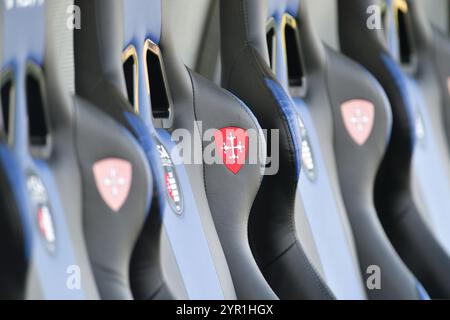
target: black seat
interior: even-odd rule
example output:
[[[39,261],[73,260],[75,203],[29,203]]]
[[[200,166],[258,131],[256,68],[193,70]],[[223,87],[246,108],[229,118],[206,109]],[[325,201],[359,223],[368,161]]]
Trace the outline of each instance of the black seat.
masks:
[[[34,2],[28,6],[21,6],[14,1],[6,11],[2,10],[4,31],[2,65],[2,106],[7,115],[6,135],[9,152],[13,154],[16,163],[9,165],[19,178],[16,186],[22,195],[17,204],[25,207],[28,225],[24,223],[24,228],[28,230],[31,243],[29,250],[29,269],[26,280],[25,297],[32,299],[95,299],[99,298],[120,299],[131,298],[128,276],[128,265],[134,245],[149,211],[152,186],[152,179],[145,156],[133,138],[116,122],[85,101],[70,94],[61,74],[59,44],[56,40],[66,27],[65,20],[59,26],[57,18],[64,15],[67,8],[62,1]],[[58,10],[61,15],[56,17],[51,14]],[[94,251],[95,257],[88,258]]]
[[[0,204],[1,222],[0,231],[2,235],[2,242],[0,249],[4,260],[0,268],[0,299],[12,299],[17,300],[25,298],[26,280],[30,256],[30,222],[27,217],[28,209],[26,205],[27,202],[22,192],[25,183],[16,164],[15,157],[6,146],[2,136],[0,147]],[[4,131],[4,126],[0,130]]]
[[[29,232],[28,237],[30,244],[28,248],[29,263],[23,297],[42,298],[82,298],[87,294],[91,297],[96,297],[96,288],[85,281],[92,280],[86,252],[82,245],[76,245],[76,239],[83,244],[80,203],[77,199],[79,195],[79,182],[74,159],[70,157],[71,146],[62,143],[56,136],[55,117],[60,118],[58,122],[65,122],[67,109],[61,108],[55,111],[55,116],[50,118],[49,111],[55,109],[54,100],[50,99],[47,90],[53,86],[45,80],[42,68],[45,62],[45,8],[43,4],[29,7],[5,7],[4,1],[1,5],[2,13],[2,31],[5,35],[2,39],[2,101],[7,147],[13,155],[14,162],[7,171],[16,172],[17,183],[16,187],[22,196],[18,201],[17,205],[23,206],[26,219],[23,222],[23,228]],[[75,265],[85,268],[86,276],[83,280],[83,290],[69,290],[66,285],[67,267]],[[74,205],[63,207],[69,196]],[[65,150],[56,157],[55,151]],[[80,225],[70,225],[75,219]],[[63,185],[67,193],[60,191]],[[74,220],[68,221],[71,216]],[[52,70],[50,66],[48,72]]]
[[[254,255],[267,281],[281,299],[329,299],[334,297],[318,271],[320,266],[312,264],[305,251],[308,247],[306,241],[302,243],[298,237],[299,225],[308,230],[308,225],[299,222],[306,221],[303,205],[300,198],[300,180],[312,177],[311,167],[304,166],[301,159],[308,160],[309,140],[305,139],[305,127],[297,112],[295,105],[271,71],[266,40],[266,22],[270,14],[281,8],[296,11],[298,3],[276,2],[260,1],[249,1],[234,0],[221,2],[222,84],[246,103],[258,119],[263,129],[272,131],[268,134],[269,158],[272,154],[272,165],[277,163],[278,150],[270,152],[271,141],[279,146],[279,160],[277,170],[271,175],[265,176],[260,190],[253,206],[249,228],[250,244]],[[275,53],[276,43],[274,39],[271,53],[273,58],[281,54],[279,50]],[[300,236],[307,234],[305,230]]]
[[[302,271],[306,261],[301,244],[324,281],[339,299],[416,299],[420,297],[415,279],[399,258],[386,237],[376,214],[372,195],[379,164],[383,156],[390,131],[391,117],[386,97],[375,79],[362,68],[324,45],[313,30],[304,1],[268,1],[237,0],[222,2],[222,44],[223,84],[249,105],[264,129],[280,129],[280,172],[272,177],[265,177],[261,190],[253,209],[254,224],[251,230],[252,248],[268,281],[279,295],[286,298],[322,298],[326,297],[316,284],[308,269]],[[366,285],[366,280],[373,267],[381,267],[382,290],[371,290]],[[299,177],[295,166],[302,166],[303,173]],[[296,150],[298,145],[302,145],[302,156]]]
[[[418,8],[418,2],[401,0],[397,1],[346,0],[338,1],[340,38],[342,51],[368,68],[380,82],[387,94],[391,104],[393,113],[393,130],[387,153],[382,165],[381,172],[377,180],[375,199],[379,215],[385,229],[393,244],[405,262],[423,284],[432,298],[449,298],[450,278],[447,271],[450,266],[449,253],[448,228],[450,220],[449,209],[450,177],[449,156],[442,119],[443,105],[441,88],[442,84],[437,80],[433,64],[434,59],[427,48],[433,37],[431,29],[423,27],[424,12]],[[381,14],[381,28],[367,28],[367,10],[370,6]]]
[[[185,67],[176,54],[176,46],[170,35],[172,24],[170,10],[175,1],[145,0],[126,1],[94,0],[80,0],[75,3],[80,6],[85,20],[82,29],[75,32],[76,70],[76,92],[99,105],[105,111],[124,123],[147,151],[149,158],[160,157],[165,171],[158,177],[164,189],[162,195],[166,206],[162,214],[164,229],[162,234],[149,231],[140,241],[147,244],[161,243],[158,253],[146,263],[134,261],[132,271],[134,295],[137,299],[158,298],[221,299],[246,298],[276,298],[259,271],[248,245],[246,224],[254,197],[259,187],[262,173],[260,158],[256,162],[203,164],[203,154],[211,150],[217,159],[222,160],[222,148],[233,145],[215,145],[226,142],[230,134],[237,139],[235,147],[241,143],[242,159],[259,149],[259,126],[245,106],[236,98]],[[173,140],[181,136],[188,139],[177,146]],[[244,286],[239,283],[244,278],[253,285]],[[256,132],[256,139],[250,140],[250,131]],[[149,148],[150,144],[156,144],[159,151]],[[153,272],[162,264],[162,273]],[[247,134],[250,147],[245,150]],[[209,137],[203,140],[203,135],[209,132]],[[139,256],[147,252],[138,250]]]

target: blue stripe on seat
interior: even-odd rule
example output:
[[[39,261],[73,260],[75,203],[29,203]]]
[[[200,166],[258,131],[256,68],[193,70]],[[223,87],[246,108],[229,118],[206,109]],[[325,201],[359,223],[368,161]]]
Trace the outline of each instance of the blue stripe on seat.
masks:
[[[269,0],[268,7],[268,17],[279,17],[283,15],[284,13],[288,13],[293,16],[297,16],[300,4],[300,0]]]
[[[430,296],[429,295],[425,289],[420,282],[416,282],[416,287],[419,297],[420,300],[431,300]]]
[[[383,52],[380,56],[381,62],[384,64],[391,74],[394,80],[396,87],[402,98],[404,102],[407,119],[410,128],[415,128],[414,106],[414,102],[412,98],[408,89],[408,80],[400,68],[392,58]],[[410,133],[410,138],[412,143],[415,144],[415,134],[412,130]]]
[[[172,152],[177,146],[171,139],[170,134],[163,130],[157,130],[160,141],[171,155],[174,162],[183,199],[183,205],[184,209],[181,216],[175,214],[169,206],[166,206],[163,219],[165,228],[169,236],[169,240],[175,255],[179,269],[190,299],[204,299],[223,300],[224,296],[203,228],[196,202],[188,176],[183,165],[179,165],[182,161],[177,152]]]
[[[63,207],[61,203],[57,185],[47,164],[42,161],[35,161],[33,166],[36,173],[42,180],[47,190],[52,213],[53,221],[56,237],[56,248],[55,252],[50,252],[41,237],[37,224],[33,229],[33,257],[34,262],[37,266],[37,270],[41,287],[44,293],[45,299],[56,300],[70,300],[87,299],[82,287],[80,290],[73,290],[68,288],[67,283],[69,276],[67,272],[67,268],[73,265],[80,266],[77,261],[74,250],[74,245],[71,237]],[[30,211],[30,219],[36,225],[36,209]],[[83,270],[81,268],[81,273],[80,277],[82,277]]]
[[[163,182],[163,175],[157,150],[152,135],[156,135],[169,153],[176,145],[171,140],[170,134],[160,129],[156,130],[146,126],[136,115],[126,112],[125,116],[135,131],[141,144],[154,171],[155,181],[158,187],[163,209],[163,222],[188,295],[190,299],[223,299],[224,297],[220,282],[214,265],[205,234],[190,182],[182,162],[178,157],[172,159],[175,165],[175,169],[182,194],[184,211],[181,216],[177,215],[166,202],[166,187]]]
[[[129,112],[125,112],[124,115],[130,125],[136,136],[138,141],[144,152],[150,165],[152,173],[154,186],[161,210],[164,211],[164,207],[166,206],[166,202],[164,200],[165,188],[163,175],[163,171],[158,154],[155,142],[153,141],[152,136],[156,134],[154,127],[146,125],[142,119],[138,116],[134,114]]]
[[[281,86],[275,81],[271,79],[267,78],[264,79],[267,86],[270,89],[280,108],[280,110],[284,116],[291,134],[292,136],[292,142],[294,150],[295,156],[296,173],[297,177],[300,175],[301,167],[301,133],[295,109],[294,103]]]
[[[361,282],[359,267],[352,253],[351,241],[346,235],[344,231],[346,227],[341,218],[345,217],[344,208],[340,206],[336,198],[341,194],[336,195],[332,188],[327,167],[321,150],[319,138],[316,132],[314,122],[306,105],[301,99],[295,98],[295,104],[307,130],[314,159],[316,177],[312,182],[306,175],[305,170],[301,173],[298,189],[311,229],[327,284],[331,289],[338,299],[366,299],[365,292]]]

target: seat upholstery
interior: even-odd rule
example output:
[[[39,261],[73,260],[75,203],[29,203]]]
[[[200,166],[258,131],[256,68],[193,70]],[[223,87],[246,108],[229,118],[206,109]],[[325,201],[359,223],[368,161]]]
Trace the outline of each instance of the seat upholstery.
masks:
[[[360,263],[361,273],[367,276],[370,266],[378,266],[381,270],[381,290],[371,290],[366,287],[368,298],[373,299],[412,299],[423,298],[421,285],[406,267],[394,249],[384,231],[378,218],[373,197],[375,182],[381,162],[386,150],[392,127],[392,115],[387,97],[378,82],[363,68],[337,52],[320,43],[308,18],[307,5],[302,3],[298,17],[300,28],[300,39],[306,67],[306,76],[322,71],[322,77],[327,81],[321,86],[328,96],[328,101],[305,97],[305,101],[311,110],[320,109],[320,105],[328,105],[331,111],[333,131],[333,150],[337,173],[346,210],[352,229]],[[308,83],[310,90],[318,90],[320,83],[312,77]],[[316,117],[316,123],[320,128],[325,117],[321,114]],[[326,57],[320,62],[312,57],[320,57],[321,47]],[[373,121],[371,117],[371,108],[373,108]],[[362,135],[360,136],[353,131],[354,129]],[[353,110],[352,103],[357,107]],[[363,125],[354,122],[361,121]]]
[[[264,177],[262,185],[252,209],[252,213],[249,228],[252,250],[265,277],[278,296],[283,299],[328,299],[334,297],[314,266],[308,258],[304,248],[297,235],[297,216],[303,214],[303,205],[299,200],[297,189],[300,178],[306,174],[300,172],[301,164],[301,142],[302,130],[296,108],[293,102],[269,69],[265,31],[265,24],[269,13],[266,1],[228,1],[221,3],[222,63],[222,84],[246,103],[251,108],[264,130],[279,129],[279,169],[277,174]]]
[[[16,166],[16,162],[14,156],[4,144],[6,142],[2,140],[0,146],[0,211],[2,215],[1,225],[2,243],[0,250],[4,259],[0,269],[1,274],[0,279],[0,299],[24,299],[25,295],[26,279],[30,254],[30,226],[27,217],[28,208],[22,192],[25,183]]]
[[[386,2],[365,0],[363,1],[339,1],[339,14],[341,18],[339,27],[342,51],[367,67],[378,79],[386,92],[391,103],[393,115],[393,132],[376,185],[375,200],[380,218],[391,241],[405,262],[423,284],[432,298],[449,298],[449,282],[447,273],[449,262],[447,232],[449,219],[448,210],[449,172],[448,151],[442,121],[442,95],[439,91],[440,85],[434,73],[427,45],[432,38],[429,29],[419,27],[423,18],[423,11],[418,9],[416,1],[390,1]],[[367,22],[367,8],[373,4],[385,9],[385,27],[381,29],[370,29],[365,27]],[[396,22],[401,28],[396,28],[395,17],[399,17]]]
[[[23,7],[14,3],[4,11],[2,56],[1,69],[4,81],[10,81],[13,85],[8,106],[10,115],[8,119],[7,147],[14,160],[7,166],[18,176],[13,192],[22,195],[17,204],[25,207],[27,223],[23,227],[30,232],[29,269],[26,280],[25,297],[32,299],[95,299],[99,298],[120,299],[131,298],[128,276],[128,262],[136,240],[145,221],[149,210],[152,187],[152,177],[143,153],[134,139],[116,122],[82,99],[70,95],[67,88],[62,84],[53,31],[48,27],[52,18],[47,12],[60,2],[46,1]],[[106,185],[109,178],[116,188],[108,189]],[[99,262],[88,257],[94,250]]]
[[[26,8],[6,8],[4,1],[1,5],[3,14],[2,27],[3,36],[1,69],[2,73],[2,85],[7,78],[12,79],[15,88],[14,93],[15,99],[11,101],[8,106],[2,106],[14,112],[14,116],[8,117],[8,151],[13,154],[11,172],[16,171],[17,187],[23,198],[17,200],[25,207],[26,220],[29,221],[29,239],[31,243],[29,249],[29,270],[26,281],[25,293],[26,297],[47,298],[81,298],[85,295],[84,291],[70,291],[66,286],[66,268],[71,265],[79,265],[86,269],[86,280],[89,280],[89,267],[83,246],[76,248],[70,234],[65,210],[72,210],[71,214],[81,220],[80,202],[75,202],[73,208],[63,208],[61,194],[57,190],[57,175],[63,172],[55,169],[63,166],[69,174],[74,160],[57,158],[43,159],[32,156],[29,147],[29,133],[27,121],[27,108],[25,78],[28,64],[43,66],[45,58],[45,22],[44,15],[45,9],[43,5]],[[45,207],[49,208],[51,217],[47,227],[41,233],[39,227],[39,210]],[[73,191],[71,198],[75,200],[79,196],[77,174],[69,180]],[[37,198],[39,192],[43,196],[42,203],[33,202],[33,198]],[[47,238],[46,232],[51,232],[52,228],[55,235],[55,239]],[[87,290],[91,289],[88,283],[83,283],[83,289]],[[53,142],[54,151],[58,147],[57,140]],[[38,186],[32,189],[32,180]],[[64,115],[66,110],[62,109],[59,113]],[[81,228],[76,229],[82,235]]]
[[[30,253],[30,246],[31,242],[30,237],[29,222],[27,218],[27,207],[21,192],[24,188],[24,183],[17,167],[14,155],[7,147],[7,141],[4,114],[0,110],[0,199],[1,224],[2,243],[0,250],[5,262],[1,264],[0,277],[0,298],[5,299],[23,299],[25,295],[26,278]],[[0,32],[0,61],[3,61],[3,32]],[[5,12],[4,8],[0,6],[0,21],[3,21]],[[3,110],[2,99],[0,99],[0,109]]]
[[[280,104],[269,105],[261,94],[265,81],[269,90],[274,82],[290,93],[281,95],[301,118],[302,137],[295,137],[311,152],[306,155],[313,162],[303,162],[303,173],[298,180],[297,195],[304,209],[297,208],[296,232],[300,234],[300,243],[313,243],[313,249],[306,249],[316,262],[324,280],[339,299],[369,298],[374,299],[415,299],[419,297],[415,279],[399,258],[389,242],[377,217],[372,196],[377,172],[390,134],[391,116],[386,97],[375,79],[362,68],[324,45],[317,37],[310,23],[305,2],[291,1],[233,1],[222,5],[222,22],[223,84],[249,104],[264,129],[274,127],[272,112],[280,108]],[[299,27],[299,60],[303,66],[303,88],[293,88],[289,63],[293,56],[286,56],[284,38],[289,41],[283,29],[287,13]],[[280,219],[281,211],[287,218],[292,215],[293,209],[279,209],[287,201],[275,198],[274,207],[258,224],[266,224],[272,229],[275,225],[288,235],[287,227],[278,221],[274,224],[274,219]],[[352,130],[351,122],[355,115],[355,102],[358,109],[368,107],[364,116],[373,117],[373,128],[369,126],[365,136],[358,137]],[[261,206],[267,206],[267,201],[273,201],[273,191],[268,190],[286,184],[287,177],[278,176],[264,180],[262,189],[267,188],[266,194],[260,198]],[[364,290],[367,271],[373,265],[381,267],[382,290]],[[266,236],[267,230],[258,236],[259,230],[255,228],[253,245],[260,259],[260,266],[265,270],[268,243],[261,238]],[[276,276],[275,268],[265,275],[283,293],[296,296],[292,284],[293,280]],[[269,20],[274,25],[277,34],[272,55],[268,57],[267,52],[265,23]],[[293,260],[285,262],[284,268],[293,268],[301,264]],[[270,61],[278,79],[273,81],[274,75],[268,70]],[[308,241],[302,233],[308,233],[309,226],[312,239]],[[263,86],[257,89],[254,85],[258,80]],[[281,148],[281,156],[288,150]],[[290,225],[288,218],[283,224]],[[281,240],[270,239],[276,243]],[[291,173],[288,178],[296,177]],[[299,215],[306,216],[300,220]]]
[[[171,156],[178,181],[178,189],[182,196],[181,205],[182,209],[177,212],[171,205],[165,190],[162,195],[166,203],[162,216],[164,231],[160,238],[161,248],[160,259],[143,264],[136,263],[132,272],[134,279],[134,293],[136,298],[167,298],[154,289],[163,286],[174,298],[207,299],[253,299],[258,298],[272,299],[277,298],[263,278],[253,257],[247,239],[247,225],[251,206],[259,187],[263,171],[260,159],[255,163],[248,162],[238,170],[230,170],[222,163],[204,164],[202,156],[215,141],[211,136],[202,140],[203,134],[213,132],[215,136],[221,129],[237,128],[258,133],[255,146],[249,146],[248,151],[256,149],[261,139],[259,126],[245,105],[232,95],[185,67],[177,55],[176,46],[170,35],[172,22],[169,11],[170,1],[150,0],[123,1],[81,0],[76,2],[87,15],[82,29],[75,34],[77,92],[91,101],[102,101],[106,112],[119,114],[128,110],[129,118],[134,118],[126,124],[133,132],[138,133],[141,141],[155,141],[159,148],[164,148]],[[162,118],[156,102],[152,100],[155,94],[164,94],[163,86],[147,88],[147,78],[151,84],[156,75],[146,71],[146,43],[159,53],[169,102],[168,114]],[[135,65],[138,71],[134,81],[135,91],[126,83],[120,54],[134,52]],[[186,144],[194,149],[191,154],[184,149],[180,159],[178,147],[173,140],[182,132],[187,132],[193,138]],[[152,268],[162,260],[163,274],[152,276]],[[215,156],[220,158],[221,151],[215,146]],[[149,154],[156,151],[148,150]]]

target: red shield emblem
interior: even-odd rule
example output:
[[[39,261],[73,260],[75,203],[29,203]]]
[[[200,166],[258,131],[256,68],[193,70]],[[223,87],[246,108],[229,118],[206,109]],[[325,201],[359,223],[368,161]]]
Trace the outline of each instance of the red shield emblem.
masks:
[[[131,186],[132,178],[132,165],[127,161],[113,158],[109,158],[96,162],[93,167],[93,170],[97,188],[102,198],[105,202],[113,211],[118,212],[124,204],[128,197]]]
[[[372,132],[374,124],[374,106],[371,102],[364,100],[351,100],[346,102],[341,105],[341,111],[345,126],[349,134],[354,141],[359,145],[364,145],[370,136]]]
[[[232,173],[236,175],[241,169],[245,163],[247,155],[248,149],[248,136],[247,131],[241,128],[235,127],[227,127],[216,131],[214,135],[217,151],[221,156],[224,164]]]

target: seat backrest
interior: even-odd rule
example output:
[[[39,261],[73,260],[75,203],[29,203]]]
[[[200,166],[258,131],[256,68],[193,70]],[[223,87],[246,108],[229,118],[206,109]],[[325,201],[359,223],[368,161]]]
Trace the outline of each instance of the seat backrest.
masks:
[[[235,199],[237,208],[232,206],[232,197],[223,193],[230,188],[224,180],[235,176],[221,166],[223,177],[214,176],[223,182],[221,189],[208,185],[209,176],[213,174],[203,163],[203,131],[217,124],[218,128],[239,127],[246,130],[256,125],[239,101],[187,69],[178,58],[170,37],[170,18],[166,1],[154,0],[118,1],[90,0],[78,0],[77,4],[85,16],[85,23],[82,29],[75,32],[76,92],[91,101],[100,101],[104,111],[120,118],[145,148],[150,162],[156,158],[163,166],[154,169],[162,187],[159,195],[165,204],[161,213],[164,229],[162,234],[148,231],[147,236],[141,239],[143,244],[156,241],[161,244],[155,261],[134,261],[132,272],[135,298],[166,298],[168,293],[174,298],[207,299],[231,299],[236,297],[232,279],[224,252],[227,243],[218,239],[219,223],[214,224],[212,213],[218,212],[219,199],[208,202],[207,195],[228,200],[229,221],[238,222],[230,215],[245,212],[245,207],[251,203],[251,194],[237,194],[243,197],[242,202]],[[248,167],[251,176],[245,176],[246,168],[241,169],[243,178],[239,181],[258,186],[261,173],[259,163]],[[189,136],[181,157],[178,147],[172,139],[185,132]],[[152,271],[162,263],[161,274],[155,275]],[[241,237],[245,232],[245,225],[241,223],[239,231]],[[223,228],[229,228],[225,222],[221,221]],[[216,119],[213,115],[222,112]],[[146,250],[139,250],[139,256]],[[195,120],[203,120],[201,125]],[[230,250],[226,249],[227,256]]]
[[[6,88],[5,97],[8,114],[7,146],[14,157],[19,179],[17,183],[23,196],[20,203],[28,208],[27,215],[30,225],[30,270],[27,277],[26,298],[35,299],[95,299],[99,297],[113,299],[132,299],[128,277],[129,264],[132,251],[149,212],[152,187],[152,178],[144,155],[137,143],[119,124],[79,97],[73,97],[64,83],[59,64],[60,54],[56,41],[59,31],[67,27],[64,20],[62,25],[55,26],[55,12],[65,16],[67,8],[62,1],[34,2],[26,6],[19,2],[6,2],[4,26],[2,73],[2,88]],[[20,30],[19,39],[15,38],[16,30]]]
[[[421,297],[418,288],[422,287],[401,260],[388,239],[378,218],[373,197],[375,182],[381,162],[385,154],[391,132],[392,116],[388,99],[378,82],[364,68],[321,43],[308,14],[308,6],[303,2],[297,16],[300,47],[300,55],[304,59],[306,81],[308,86],[305,100],[312,114],[322,111],[317,117],[316,124],[319,128],[323,125],[323,113],[328,109],[332,119],[333,137],[329,142],[333,147],[332,161],[336,162],[336,170],[339,178],[340,188],[352,230],[360,263],[361,273],[367,277],[375,267],[382,271],[381,275],[382,289],[375,290],[367,285],[366,289],[369,299],[416,299]],[[325,93],[328,98],[315,98],[312,92]],[[321,73],[321,77],[313,76]],[[326,136],[321,135],[324,141]]]
[[[48,95],[49,86],[44,75],[46,33],[45,26],[45,5],[41,1],[29,6],[21,6],[21,3],[13,1],[0,3],[2,15],[2,59],[1,63],[2,85],[2,105],[5,121],[7,147],[12,156],[8,168],[10,174],[15,173],[13,192],[21,195],[16,204],[23,208],[28,222],[23,224],[29,232],[30,245],[28,251],[30,264],[26,282],[25,297],[63,299],[96,298],[96,287],[90,284],[92,278],[86,252],[83,246],[81,220],[80,181],[70,144],[61,155],[54,156],[60,142],[55,125],[55,116],[60,124],[68,125],[67,116],[69,112],[64,106],[56,109]],[[72,290],[67,286],[68,270],[72,265],[83,269],[85,275],[81,280],[80,290]]]
[[[423,17],[423,10],[418,10],[417,3],[410,1],[365,1],[339,1],[340,38],[342,51],[367,67],[378,79],[386,92],[391,103],[393,115],[393,130],[387,153],[382,165],[381,172],[377,180],[375,199],[379,215],[392,242],[405,262],[423,284],[432,297],[447,297],[449,286],[445,280],[449,261],[446,226],[449,222],[448,208],[449,172],[448,150],[442,123],[442,96],[439,91],[440,85],[436,80],[426,48],[429,36],[430,29],[416,28]],[[380,13],[382,28],[367,28],[368,9]]]
[[[163,7],[163,32],[161,40],[161,49],[167,66],[168,82],[173,94],[175,115],[173,128],[189,128],[195,120],[198,124],[198,129],[203,138],[202,144],[204,181],[204,186],[210,209],[230,270],[238,299],[273,299],[277,298],[258,267],[250,247],[249,228],[252,219],[251,210],[265,173],[266,147],[265,140],[258,122],[246,105],[234,95],[216,85],[179,63],[177,52],[177,44],[172,37],[174,22],[169,11],[174,8],[175,1],[166,1]],[[214,161],[207,160],[212,147]],[[176,89],[181,87],[187,89],[182,91]],[[191,98],[182,97],[188,93]],[[192,102],[192,107],[186,108]]]
[[[379,165],[384,153],[390,132],[391,116],[387,99],[376,80],[362,68],[324,45],[317,36],[308,15],[305,1],[235,1],[233,5],[224,4],[222,17],[224,84],[250,105],[264,128],[271,126],[267,102],[258,101],[261,90],[254,87],[255,78],[269,78],[276,76],[278,82],[288,94],[284,94],[286,100],[291,100],[300,122],[303,172],[298,183],[298,197],[304,209],[303,219],[298,212],[295,222],[300,241],[304,244],[313,244],[306,250],[337,298],[349,298],[394,299],[398,298],[415,299],[419,297],[416,285],[416,281],[399,258],[389,242],[377,217],[372,196]],[[363,279],[376,267],[381,267],[384,286],[382,290],[370,290]],[[260,72],[252,70],[251,65],[256,65]]]
[[[324,60],[327,53],[313,33],[306,14],[306,5],[296,1],[269,1],[268,22],[271,18],[275,23],[276,40],[274,46],[276,53],[272,66],[278,80],[291,97],[302,120],[303,137],[302,138],[304,169],[299,182],[299,192],[312,233],[324,278],[338,298],[347,299],[357,299],[365,297],[356,254],[353,237],[341,194],[333,151],[333,117],[329,102],[323,93],[326,89],[325,77],[319,78],[320,72],[324,72]],[[317,73],[317,78],[309,76]],[[329,225],[322,222],[328,221]]]
[[[268,2],[264,1],[222,1],[221,12],[223,85],[244,101],[251,108],[264,130],[279,130],[279,170],[276,175],[265,177],[260,191],[253,207],[250,229],[252,242],[252,248],[260,266],[269,282],[279,296],[283,298],[323,298],[330,297],[329,290],[322,282],[319,271],[339,297],[344,297],[351,292],[355,293],[354,297],[364,296],[352,246],[348,246],[347,232],[343,226],[340,214],[343,204],[335,202],[335,186],[330,187],[326,170],[319,173],[315,171],[317,159],[324,160],[317,152],[318,133],[310,131],[310,115],[300,117],[301,110],[306,108],[301,99],[293,100],[282,85],[287,83],[287,73],[282,64],[283,55],[281,42],[281,32],[277,25],[282,23],[284,13],[296,14],[299,5],[297,1]],[[345,250],[336,251],[339,263],[337,268],[332,269],[331,264],[327,264],[328,275],[323,268],[322,258],[328,259],[332,256],[325,254],[319,257],[319,252],[324,253],[331,247],[317,248],[315,235],[332,225],[312,226],[309,219],[328,213],[338,225],[335,241],[345,245]],[[355,272],[348,272],[347,291],[340,285],[335,272],[344,265]],[[275,17],[271,23],[276,26],[272,33],[273,41],[270,45],[270,57],[267,43],[266,24],[271,16]],[[280,82],[270,69],[270,60],[277,71]],[[327,199],[317,201],[319,194]],[[318,191],[326,184],[324,193]],[[321,162],[321,171],[325,164]]]

